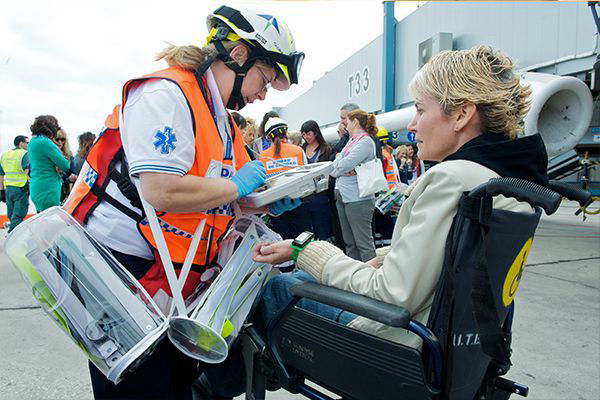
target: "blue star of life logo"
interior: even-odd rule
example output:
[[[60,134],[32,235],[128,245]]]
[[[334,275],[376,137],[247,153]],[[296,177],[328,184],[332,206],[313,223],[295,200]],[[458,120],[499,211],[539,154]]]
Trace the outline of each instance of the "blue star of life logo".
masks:
[[[156,150],[160,149],[161,154],[168,154],[175,149],[176,136],[171,127],[165,126],[164,131],[158,130],[154,136],[156,140],[155,140],[153,144]]]
[[[267,24],[263,30],[263,32],[267,30],[269,26],[273,26],[280,35],[280,32],[277,20],[274,16],[265,14],[258,14],[258,15],[266,20],[267,20]]]

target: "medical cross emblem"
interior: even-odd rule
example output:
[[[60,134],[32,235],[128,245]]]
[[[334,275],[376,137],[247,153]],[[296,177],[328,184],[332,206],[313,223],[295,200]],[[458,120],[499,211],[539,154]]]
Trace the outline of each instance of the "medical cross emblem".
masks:
[[[175,149],[176,136],[171,127],[165,126],[164,132],[158,130],[155,135],[154,147],[158,150],[163,154],[168,154]]]
[[[269,26],[271,26],[272,25],[277,31],[280,34],[278,23],[275,17],[271,15],[261,14],[259,14],[259,16],[267,20],[267,24],[263,30],[263,32],[267,30]]]

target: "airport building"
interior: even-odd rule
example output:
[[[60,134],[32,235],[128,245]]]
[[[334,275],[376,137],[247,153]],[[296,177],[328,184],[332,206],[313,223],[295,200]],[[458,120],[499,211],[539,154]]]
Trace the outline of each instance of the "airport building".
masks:
[[[600,175],[596,164],[600,151],[600,121],[596,99],[600,89],[596,6],[589,6],[587,2],[516,2],[428,2],[399,22],[394,19],[394,2],[383,2],[384,33],[313,83],[312,88],[286,106],[275,110],[296,130],[307,119],[314,119],[321,125],[325,138],[335,142],[340,106],[349,102],[358,104],[361,108],[378,114],[378,124],[383,125],[391,132],[392,143],[410,142],[412,138],[405,128],[412,117],[413,104],[407,90],[408,84],[415,73],[429,58],[441,51],[467,49],[477,45],[487,45],[505,52],[515,61],[517,70],[525,74],[524,79],[534,90],[531,113],[526,117],[525,134],[540,132],[548,148],[550,178],[576,182],[586,173],[595,191]]]

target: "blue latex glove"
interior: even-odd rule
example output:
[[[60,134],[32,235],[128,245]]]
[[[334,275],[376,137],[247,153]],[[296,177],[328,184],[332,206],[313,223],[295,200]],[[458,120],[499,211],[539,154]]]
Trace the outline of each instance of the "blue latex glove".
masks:
[[[256,160],[247,163],[241,168],[237,172],[231,179],[234,184],[236,184],[238,191],[238,199],[246,196],[262,185],[263,185],[266,179],[266,171],[264,165],[261,161]]]
[[[288,197],[284,198],[276,201],[268,206],[269,212],[273,215],[277,216],[282,214],[287,211],[293,210],[301,205],[301,199],[292,199]]]

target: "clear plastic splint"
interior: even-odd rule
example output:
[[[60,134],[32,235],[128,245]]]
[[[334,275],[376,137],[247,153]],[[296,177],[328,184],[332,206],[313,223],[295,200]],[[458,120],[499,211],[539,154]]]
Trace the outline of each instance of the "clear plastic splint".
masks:
[[[32,290],[34,296],[48,316],[61,328],[110,381],[117,383],[129,372],[136,368],[153,350],[161,337],[166,333],[167,325],[166,319],[143,288],[127,270],[100,244],[94,239],[67,213],[59,207],[54,207],[21,223],[6,239],[5,250],[10,260]]]
[[[198,305],[192,312],[189,318],[180,316],[172,317],[168,333],[171,342],[186,355],[207,363],[220,363],[227,357],[229,347],[237,336],[245,321],[257,296],[271,269],[271,265],[257,263],[252,260],[253,249],[258,243],[281,240],[280,236],[266,227],[262,221],[254,216],[244,216],[235,220],[235,224],[221,243],[218,261],[219,265],[224,265],[222,271],[203,295]]]

